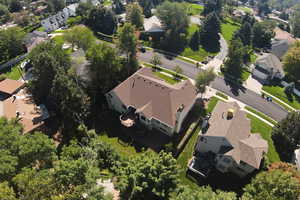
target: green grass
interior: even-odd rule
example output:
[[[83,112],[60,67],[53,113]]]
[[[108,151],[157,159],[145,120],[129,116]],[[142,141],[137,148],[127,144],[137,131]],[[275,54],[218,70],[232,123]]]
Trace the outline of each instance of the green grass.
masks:
[[[232,39],[234,32],[240,28],[240,24],[237,23],[232,21],[230,18],[226,18],[224,23],[223,21],[222,25],[221,23],[221,31],[223,36],[227,42],[230,42],[231,38]]]
[[[199,49],[195,51],[193,50],[188,46],[184,49],[184,51],[179,54],[182,56],[187,57],[200,62],[206,59],[206,57],[211,55],[215,55],[218,53],[212,53],[205,51],[206,50],[200,47],[202,46],[199,46]],[[188,31],[188,37],[187,35],[188,40],[190,39],[197,30],[199,30],[199,26],[195,24],[193,24],[189,26]],[[190,62],[192,61],[187,61]]]
[[[181,81],[177,79],[176,79],[172,76],[173,77],[169,76],[168,76],[164,74],[159,71],[157,71],[153,73],[158,77],[162,79],[168,83],[173,85],[179,82]]]
[[[46,31],[44,27],[40,26],[42,27],[37,28],[36,31],[41,31],[42,32]]]
[[[224,99],[228,100],[228,96],[223,93],[219,92],[216,92],[216,95],[222,97]]]
[[[177,76],[176,75],[178,76],[176,73],[176,72],[170,70],[157,66],[155,67],[159,69],[159,71],[167,73],[173,76]],[[144,63],[143,62],[144,66],[153,68],[155,66],[152,64],[148,63]],[[187,80],[187,78],[185,76],[179,75],[179,78],[184,79],[182,80]]]
[[[110,6],[112,4],[111,0],[104,0],[103,5],[106,6]]]
[[[244,69],[242,70],[241,79],[243,82],[247,80],[249,77],[251,73],[248,71]]]
[[[125,145],[120,143],[118,137],[109,137],[105,134],[103,134],[99,137],[101,137],[102,141],[107,143],[111,145],[114,149],[124,156],[128,157],[133,156],[138,154],[140,152],[137,152],[133,146],[129,145]]]
[[[253,11],[252,9],[247,7],[239,6],[238,9],[250,14],[254,12]]]
[[[300,98],[294,95],[292,95],[293,100],[291,101],[289,101],[288,96],[285,94],[284,89],[283,87],[277,86],[263,86],[263,90],[278,98],[282,101],[294,108],[296,109],[300,109]]]
[[[64,42],[64,38],[63,35],[58,35],[52,38],[52,40],[53,40],[59,45],[63,45],[65,41]]]
[[[252,52],[250,56],[250,63],[255,63],[256,60],[258,56],[254,53]]]
[[[183,3],[187,10],[188,15],[200,15],[202,12],[204,8],[204,6],[196,4],[189,3],[185,2],[186,3]]]
[[[264,114],[248,106],[247,106],[244,108],[251,112],[262,118],[271,123],[275,125],[277,124],[277,122],[271,118]]]
[[[262,137],[264,139],[268,142],[268,150],[267,157],[269,158],[270,162],[275,162],[280,161],[280,159],[275,147],[271,138],[272,127],[263,122],[254,116],[250,114],[247,114],[247,116],[251,121],[251,133],[259,133]]]
[[[12,70],[7,71],[4,73],[2,74],[4,74],[6,78],[15,80],[19,80],[21,78],[20,69],[18,69],[18,66],[15,66],[10,69]]]

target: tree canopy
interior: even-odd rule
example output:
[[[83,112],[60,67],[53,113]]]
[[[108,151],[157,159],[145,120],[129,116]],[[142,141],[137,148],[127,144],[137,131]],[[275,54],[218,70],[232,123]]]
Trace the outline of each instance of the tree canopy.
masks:
[[[210,69],[201,71],[197,76],[196,83],[196,87],[199,93],[204,94],[206,90],[206,86],[207,86],[214,80],[216,76],[212,68]]]
[[[128,61],[130,57],[135,57],[136,53],[137,43],[137,39],[135,34],[135,30],[133,26],[129,23],[125,23],[123,27],[119,28],[118,33],[118,38],[117,45],[121,51],[122,52],[126,54]]]
[[[244,48],[244,47],[240,39],[239,38],[237,39],[233,39],[230,44],[229,47],[229,51],[227,60],[226,60],[224,65],[226,73],[227,73],[237,78],[241,78],[243,64]]]
[[[300,42],[296,42],[288,51],[284,57],[283,62],[283,67],[288,77],[290,77],[293,81],[297,83],[300,79]]]
[[[128,5],[127,4],[126,11],[126,15],[127,21],[131,23],[133,25],[138,29],[144,28],[143,27],[144,21],[142,8],[138,5],[140,4],[132,3]]]
[[[295,10],[297,11],[294,11],[292,15],[290,20],[292,28],[292,32],[295,37],[300,37],[300,12],[299,10]]]
[[[9,21],[10,17],[10,13],[7,7],[8,6],[6,6],[2,4],[0,4],[0,24],[3,24]]]
[[[273,171],[263,172],[259,173],[244,189],[245,192],[242,197],[243,200],[270,200],[274,199],[283,200],[289,199],[292,200],[296,200],[299,196],[299,191],[300,186],[298,181],[293,177],[291,173],[280,170],[271,170]]]
[[[289,113],[287,117],[278,123],[278,125],[273,128],[272,134],[272,138],[274,142],[276,148],[282,160],[286,161],[290,161],[294,152],[294,150],[298,148],[298,145],[300,145],[300,114],[296,112],[291,112],[293,113]]]
[[[274,35],[274,33],[272,29],[271,30],[267,23],[258,22],[253,25],[253,46],[259,48],[267,48],[271,47],[271,40]]]

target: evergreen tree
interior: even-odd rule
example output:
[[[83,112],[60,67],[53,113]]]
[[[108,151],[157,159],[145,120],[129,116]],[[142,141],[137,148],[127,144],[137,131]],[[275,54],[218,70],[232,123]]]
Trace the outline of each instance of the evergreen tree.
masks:
[[[218,52],[220,47],[219,41],[220,37],[219,34],[221,30],[221,25],[220,21],[218,17],[215,13],[210,13],[205,19],[202,26],[200,33],[200,40],[203,47],[210,52]]]
[[[134,3],[127,5],[126,11],[126,15],[127,21],[131,23],[131,24],[135,26],[135,28],[139,29],[143,28],[144,21],[142,13],[143,13],[142,9],[138,4]]]
[[[243,23],[245,24],[242,24],[241,28],[238,30],[237,35],[241,40],[243,44],[243,45],[247,46],[245,45],[251,46],[252,40],[252,29],[251,25],[247,22]]]
[[[197,31],[195,31],[190,40],[189,47],[190,45],[190,47],[193,51],[197,51],[199,48],[199,39],[200,41],[199,36],[199,32]]]
[[[224,64],[225,66],[226,73],[237,78],[241,78],[243,64],[243,60],[244,52],[243,45],[240,39],[239,38],[237,39],[233,39],[230,44],[229,48],[228,57]]]

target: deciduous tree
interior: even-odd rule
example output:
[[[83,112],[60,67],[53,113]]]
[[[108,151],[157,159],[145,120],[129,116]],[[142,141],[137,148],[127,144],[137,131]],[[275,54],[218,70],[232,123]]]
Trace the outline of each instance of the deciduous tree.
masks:
[[[294,150],[298,148],[298,145],[300,145],[300,114],[296,112],[291,112],[293,113],[289,113],[287,117],[278,123],[278,125],[273,128],[272,134],[272,138],[274,142],[276,148],[281,158],[281,160],[286,161],[290,161],[294,152]]]
[[[9,21],[10,17],[10,13],[8,9],[5,5],[1,4],[0,5],[0,24],[3,24]]]
[[[298,10],[296,10],[292,15],[290,20],[292,28],[292,32],[295,37],[300,37],[300,11]]]
[[[123,27],[121,27],[118,31],[118,36],[117,45],[121,51],[121,52],[125,53],[128,61],[130,57],[135,57],[136,53],[137,41],[137,39],[135,35],[135,30],[133,26],[129,23],[125,23]]]
[[[212,68],[211,69],[205,70],[198,73],[196,81],[196,87],[199,93],[204,94],[206,90],[206,86],[207,86],[214,80],[216,76]]]
[[[300,79],[300,42],[298,42],[294,44],[294,46],[290,48],[284,57],[283,61],[283,65],[284,69],[287,74],[287,76],[293,80],[296,84]]]
[[[126,11],[126,17],[127,21],[131,23],[133,25],[138,29],[144,28],[143,27],[144,21],[142,8],[136,3],[132,3],[128,5],[127,4]]]
[[[291,173],[280,170],[274,170],[272,171],[259,173],[244,189],[245,192],[242,197],[243,200],[255,200],[270,199],[287,200],[285,199],[296,200],[299,196],[300,186],[297,180],[293,178]]]
[[[16,195],[13,189],[9,186],[8,182],[3,182],[1,183],[0,184],[0,199],[3,200],[17,200]]]

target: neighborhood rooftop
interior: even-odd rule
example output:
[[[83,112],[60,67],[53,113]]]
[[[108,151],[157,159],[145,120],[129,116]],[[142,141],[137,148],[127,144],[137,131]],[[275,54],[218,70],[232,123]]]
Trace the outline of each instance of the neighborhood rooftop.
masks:
[[[261,138],[259,134],[251,134],[250,120],[246,117],[246,113],[240,110],[240,108],[237,103],[227,103],[219,101],[215,108],[209,121],[210,123],[209,129],[205,135],[210,136],[216,136],[225,137],[232,146],[232,149],[227,149],[225,150],[221,148],[220,150],[224,150],[223,154],[233,157],[238,164],[241,160],[242,161],[258,169],[259,168],[263,153],[261,152],[267,152],[268,146],[267,142]],[[228,110],[232,110],[234,114],[232,119],[228,119],[227,114]]]
[[[6,80],[0,81],[0,92],[1,92],[11,95],[16,92],[19,88],[23,87],[25,83],[24,82],[8,79],[4,79]]]
[[[181,82],[174,85],[171,85],[156,77],[154,75],[150,68],[142,68],[118,86],[113,90],[121,101],[127,106],[131,106],[135,107],[138,111],[143,113],[148,119],[154,118],[158,119],[166,124],[171,126],[175,126],[176,118],[176,114],[179,108],[184,107],[182,108],[191,106],[194,102],[194,100],[197,94],[193,85],[190,80],[185,80]]]

